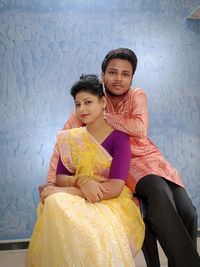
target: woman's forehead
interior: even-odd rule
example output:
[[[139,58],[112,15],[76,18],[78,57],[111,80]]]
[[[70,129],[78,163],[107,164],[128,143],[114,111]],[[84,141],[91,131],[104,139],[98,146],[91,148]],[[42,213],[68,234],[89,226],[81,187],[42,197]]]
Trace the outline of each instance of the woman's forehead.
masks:
[[[75,97],[75,101],[81,101],[90,99],[94,99],[98,97],[93,94],[87,91],[81,91],[77,93]]]

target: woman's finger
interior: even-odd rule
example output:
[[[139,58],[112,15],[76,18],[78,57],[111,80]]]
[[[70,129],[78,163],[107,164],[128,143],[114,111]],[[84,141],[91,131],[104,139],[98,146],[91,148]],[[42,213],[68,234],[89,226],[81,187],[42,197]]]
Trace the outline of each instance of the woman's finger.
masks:
[[[100,189],[98,193],[99,201],[103,199],[103,194],[101,190]]]
[[[99,187],[101,191],[105,193],[109,191],[110,190],[105,189],[103,185],[101,184],[100,183]]]

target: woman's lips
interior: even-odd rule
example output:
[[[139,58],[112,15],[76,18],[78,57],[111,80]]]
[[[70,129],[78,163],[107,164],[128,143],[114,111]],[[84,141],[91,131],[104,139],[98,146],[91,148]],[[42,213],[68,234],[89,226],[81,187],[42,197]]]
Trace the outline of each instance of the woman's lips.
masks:
[[[81,116],[81,118],[84,118],[88,116],[90,114],[83,114],[79,116]]]

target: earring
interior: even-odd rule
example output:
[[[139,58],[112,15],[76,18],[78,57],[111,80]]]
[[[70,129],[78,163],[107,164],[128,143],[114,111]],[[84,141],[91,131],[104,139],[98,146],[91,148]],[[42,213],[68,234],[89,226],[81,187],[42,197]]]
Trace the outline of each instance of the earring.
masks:
[[[104,120],[106,117],[106,110],[107,109],[103,108],[103,114]]]

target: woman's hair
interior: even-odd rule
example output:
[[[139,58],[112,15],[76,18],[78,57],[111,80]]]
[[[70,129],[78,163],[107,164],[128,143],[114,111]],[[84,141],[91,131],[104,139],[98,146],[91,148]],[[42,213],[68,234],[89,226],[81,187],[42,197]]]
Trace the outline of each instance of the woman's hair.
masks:
[[[105,57],[101,65],[102,72],[105,73],[106,69],[108,64],[111,59],[120,59],[127,60],[131,63],[132,67],[133,75],[134,75],[137,65],[137,58],[134,52],[131,50],[127,48],[120,48],[112,50],[105,56]]]
[[[91,74],[82,74],[79,80],[71,87],[71,91],[70,92],[74,99],[75,99],[77,93],[82,92],[87,92],[92,94],[100,98],[104,95],[103,91],[103,87],[101,82],[99,80],[97,75]]]

